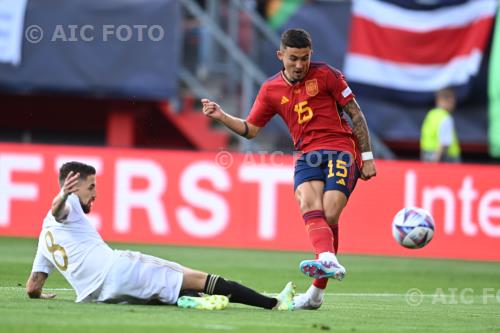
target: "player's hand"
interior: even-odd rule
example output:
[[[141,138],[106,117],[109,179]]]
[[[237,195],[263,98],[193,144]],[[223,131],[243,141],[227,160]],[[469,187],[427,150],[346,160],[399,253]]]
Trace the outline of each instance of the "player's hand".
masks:
[[[56,294],[42,293],[41,294],[39,298],[42,299],[52,299],[56,297]]]
[[[79,188],[80,185],[79,182],[80,173],[75,173],[72,171],[70,171],[67,176],[64,182],[62,189],[63,192],[66,197],[70,194],[76,192]]]
[[[363,163],[360,176],[362,180],[368,180],[373,177],[376,176],[376,168],[374,160],[372,159],[373,160],[369,160],[363,161]]]
[[[211,118],[218,120],[222,119],[224,116],[224,114],[220,106],[216,103],[208,99],[201,99],[201,102],[203,106],[202,110],[204,114],[205,115]]]

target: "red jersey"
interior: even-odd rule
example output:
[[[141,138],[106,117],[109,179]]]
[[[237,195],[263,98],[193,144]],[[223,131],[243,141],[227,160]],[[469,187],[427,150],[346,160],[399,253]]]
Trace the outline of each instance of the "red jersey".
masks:
[[[283,71],[268,79],[262,86],[246,121],[251,124],[263,128],[275,114],[279,114],[287,125],[293,140],[295,150],[304,153],[320,149],[346,151],[351,153],[359,163],[359,151],[352,130],[347,121],[342,115],[342,109],[354,96],[340,71],[324,63],[311,63],[308,73],[304,79],[294,84],[290,83],[284,76]]]

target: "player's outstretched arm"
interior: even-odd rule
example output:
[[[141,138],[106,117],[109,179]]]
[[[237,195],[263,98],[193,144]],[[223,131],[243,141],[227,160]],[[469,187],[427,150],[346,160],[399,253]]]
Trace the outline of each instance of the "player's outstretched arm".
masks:
[[[202,110],[205,115],[220,122],[235,133],[248,139],[254,138],[259,132],[261,128],[248,123],[243,119],[236,117],[230,115],[223,111],[221,107],[216,103],[208,99],[200,99],[203,106]]]
[[[45,299],[51,299],[57,296],[53,294],[42,293],[43,286],[48,277],[48,274],[43,272],[32,272],[26,284],[26,290],[28,297],[34,299],[38,298]]]
[[[356,137],[362,153],[372,151],[371,146],[371,142],[368,129],[367,123],[365,118],[358,104],[355,99],[350,100],[344,108],[344,109],[350,117],[353,123],[353,132]],[[363,180],[367,180],[375,176],[376,176],[376,167],[373,159],[363,160],[363,164],[361,172],[361,177]]]
[[[80,174],[70,171],[67,176],[59,194],[54,198],[52,205],[51,211],[56,221],[60,222],[66,218],[69,213],[69,209],[66,205],[66,201],[68,196],[72,193],[77,191],[79,187],[79,180]]]

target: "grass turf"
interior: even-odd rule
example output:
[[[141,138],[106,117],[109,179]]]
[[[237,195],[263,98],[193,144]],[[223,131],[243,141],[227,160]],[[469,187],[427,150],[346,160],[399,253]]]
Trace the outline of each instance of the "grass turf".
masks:
[[[45,287],[58,294],[54,300],[29,300],[24,292],[24,284],[29,274],[36,247],[36,239],[0,238],[0,332],[120,332],[264,332],[313,332],[317,331],[352,332],[500,332],[500,263],[490,263],[385,257],[340,255],[339,259],[349,272],[341,283],[331,280],[323,306],[317,311],[277,312],[233,304],[223,311],[204,311],[181,309],[174,306],[112,305],[102,304],[74,304],[75,294],[59,273],[54,272]],[[298,272],[298,263],[311,255],[305,253],[143,245],[113,244],[114,248],[136,250],[178,262],[186,266],[218,274],[243,283],[261,292],[276,293],[291,279],[297,284],[298,292],[304,292],[312,281]],[[409,299],[406,293],[415,291]]]

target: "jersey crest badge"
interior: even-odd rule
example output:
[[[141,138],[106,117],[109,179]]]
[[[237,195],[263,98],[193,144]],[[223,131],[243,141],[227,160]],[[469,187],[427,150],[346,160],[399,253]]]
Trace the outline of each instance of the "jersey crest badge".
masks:
[[[311,80],[309,80],[305,82],[305,86],[307,95],[312,96],[310,97],[317,95],[319,91],[318,84],[317,80],[315,79]]]

